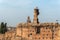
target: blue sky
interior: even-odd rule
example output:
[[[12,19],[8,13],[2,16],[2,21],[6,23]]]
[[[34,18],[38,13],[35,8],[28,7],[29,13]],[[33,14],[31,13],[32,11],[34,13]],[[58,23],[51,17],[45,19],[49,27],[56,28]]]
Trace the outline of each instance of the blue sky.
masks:
[[[60,20],[60,0],[0,0],[0,22],[7,22],[9,26],[15,26],[19,23],[24,22],[26,22],[28,16],[30,16],[32,21],[33,21],[33,12],[35,7],[37,6],[39,9],[40,14],[39,17],[39,21],[42,22],[55,22],[57,21],[55,20]],[[60,21],[59,21],[59,22],[60,22]]]

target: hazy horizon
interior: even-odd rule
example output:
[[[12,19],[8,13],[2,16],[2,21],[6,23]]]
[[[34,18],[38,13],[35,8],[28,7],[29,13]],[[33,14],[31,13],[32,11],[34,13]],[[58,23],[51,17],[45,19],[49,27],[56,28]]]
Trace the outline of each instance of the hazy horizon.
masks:
[[[40,15],[39,13],[39,22],[56,22],[56,20],[59,20],[58,22],[60,23],[60,0],[0,0],[0,23],[3,22],[8,22],[6,23],[10,26],[15,26],[19,23],[28,21],[27,20],[27,18],[29,15],[32,21],[33,21],[33,17],[34,9],[36,6],[39,8]]]

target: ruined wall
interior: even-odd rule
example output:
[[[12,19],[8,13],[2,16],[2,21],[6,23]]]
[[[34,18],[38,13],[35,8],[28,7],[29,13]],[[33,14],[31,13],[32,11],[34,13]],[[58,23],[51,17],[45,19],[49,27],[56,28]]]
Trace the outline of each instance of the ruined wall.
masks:
[[[60,33],[60,25],[59,26],[56,26],[56,24],[51,25],[51,24],[48,24],[48,25],[47,24],[43,24],[42,26],[40,25],[39,27],[40,27],[40,33],[37,34],[36,32],[38,31],[36,30],[37,28],[36,28],[37,26],[28,26],[28,27],[22,27],[22,29],[18,27],[17,30],[18,35],[21,36],[22,38],[25,38],[30,40],[51,40],[54,39],[54,40],[60,40],[60,36],[59,35],[60,35],[59,33]],[[52,28],[52,27],[54,27]],[[22,31],[21,30],[22,30]],[[20,33],[19,32],[20,32]],[[22,33],[21,32],[22,32]]]

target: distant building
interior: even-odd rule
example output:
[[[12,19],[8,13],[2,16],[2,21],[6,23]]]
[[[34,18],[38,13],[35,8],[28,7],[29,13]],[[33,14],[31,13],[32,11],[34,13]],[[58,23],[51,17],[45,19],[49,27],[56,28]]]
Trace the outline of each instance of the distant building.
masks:
[[[9,31],[14,30],[17,28],[15,27],[7,27],[8,32]]]
[[[60,24],[58,23],[40,23],[38,17],[39,13],[39,9],[36,7],[34,10],[34,15],[33,22],[31,22],[31,20],[29,16],[27,18],[27,22],[25,23],[19,23],[15,29],[16,30],[11,30],[10,28],[10,31],[9,31],[4,34],[0,34],[1,37],[2,35],[1,40],[3,39],[6,40],[60,40]],[[13,29],[14,29],[14,28],[13,27]]]
[[[38,19],[39,11],[40,10],[36,7],[34,10],[34,16],[33,21],[32,23],[29,16],[27,19],[27,23],[22,23],[18,24],[16,33],[18,33],[15,35],[22,37],[22,38],[26,38],[28,40],[60,40],[60,24],[56,23],[40,23]]]

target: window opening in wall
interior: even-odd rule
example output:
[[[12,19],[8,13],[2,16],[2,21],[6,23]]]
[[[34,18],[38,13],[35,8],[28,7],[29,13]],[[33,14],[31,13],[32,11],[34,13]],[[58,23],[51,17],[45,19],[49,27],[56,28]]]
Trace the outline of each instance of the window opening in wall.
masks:
[[[53,32],[54,32],[54,31],[53,30]]]
[[[50,32],[49,30],[48,32]]]
[[[31,32],[28,36],[28,37],[32,36],[32,34]]]
[[[48,37],[48,34],[47,35]]]
[[[44,37],[43,38],[44,40]]]
[[[29,34],[32,35],[32,34],[33,33]]]
[[[50,38],[51,40],[51,37]]]
[[[40,27],[37,27],[36,30],[36,34],[40,34]]]
[[[40,39],[40,38],[39,37],[39,39]]]
[[[48,27],[45,28],[48,29]]]
[[[48,37],[45,38],[48,39]]]
[[[33,32],[34,32],[34,31],[33,30]]]

